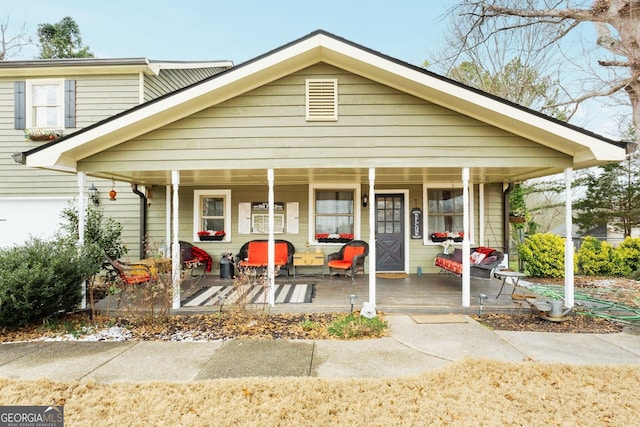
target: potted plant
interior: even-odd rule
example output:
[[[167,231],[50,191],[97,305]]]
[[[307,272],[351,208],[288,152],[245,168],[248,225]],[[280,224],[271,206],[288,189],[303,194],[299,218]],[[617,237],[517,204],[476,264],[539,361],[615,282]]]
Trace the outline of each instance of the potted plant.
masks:
[[[63,133],[63,129],[47,128],[34,128],[30,129],[25,129],[24,132],[25,139],[33,141],[51,141],[61,137]]]
[[[522,223],[526,222],[526,218],[527,210],[522,185],[519,183],[515,184],[513,189],[509,195],[509,221],[512,223]]]
[[[430,235],[432,242],[440,242],[438,243],[444,242],[448,240],[452,240],[455,242],[463,242],[464,232],[450,232],[446,231],[444,232],[435,232]]]
[[[319,243],[345,243],[350,241],[354,239],[353,234],[347,233],[336,234],[322,233],[317,233],[316,238]]]
[[[197,234],[201,242],[202,241],[222,241],[226,234],[223,230],[210,231],[208,230],[202,230],[204,231],[199,231]]]

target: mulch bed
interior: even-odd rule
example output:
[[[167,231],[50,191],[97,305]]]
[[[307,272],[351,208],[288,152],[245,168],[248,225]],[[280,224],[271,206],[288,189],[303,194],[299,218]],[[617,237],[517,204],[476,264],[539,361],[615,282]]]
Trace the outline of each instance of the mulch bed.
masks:
[[[471,316],[476,320],[489,328],[494,330],[513,331],[547,332],[564,333],[590,333],[605,334],[622,332],[626,325],[621,323],[612,321],[607,319],[594,317],[582,314],[575,314],[569,315],[567,320],[560,322],[548,321],[532,314],[508,314],[489,313],[478,316]]]
[[[92,321],[86,313],[73,314],[52,320],[46,324],[29,325],[15,329],[0,329],[0,342],[14,342],[19,341],[81,339],[95,341],[109,340],[114,341],[128,340],[147,341],[207,341],[237,339],[333,339],[337,338],[328,333],[328,327],[333,321],[344,317],[345,313],[301,313],[269,314],[246,311],[229,311],[221,313],[197,315],[174,315],[163,318],[151,320],[142,316],[118,317],[98,316]]]

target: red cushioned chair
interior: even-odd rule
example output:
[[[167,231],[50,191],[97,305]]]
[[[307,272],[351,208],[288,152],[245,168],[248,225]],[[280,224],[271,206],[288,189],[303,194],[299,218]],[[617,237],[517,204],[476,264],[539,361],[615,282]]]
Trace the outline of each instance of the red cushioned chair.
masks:
[[[369,246],[365,241],[359,240],[353,240],[343,245],[339,252],[333,253],[328,255],[328,264],[330,271],[330,278],[333,274],[333,269],[340,270],[345,272],[350,270],[351,279],[354,280],[356,272],[360,269],[364,274],[364,265],[365,259],[368,254]]]

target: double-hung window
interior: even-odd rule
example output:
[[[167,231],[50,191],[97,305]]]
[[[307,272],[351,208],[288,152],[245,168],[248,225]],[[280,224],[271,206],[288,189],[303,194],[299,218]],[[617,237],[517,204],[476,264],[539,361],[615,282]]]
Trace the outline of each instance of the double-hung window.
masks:
[[[28,128],[64,128],[64,79],[44,79],[42,80],[27,80],[26,85],[26,120]]]
[[[193,239],[198,241],[198,232],[207,231],[212,235],[216,233],[224,232],[225,234],[223,241],[230,241],[231,221],[231,190],[194,190],[194,222]]]
[[[359,191],[358,186],[316,186],[312,185],[310,189],[310,223],[311,241],[317,242],[320,236],[326,238],[328,236],[345,239],[352,239],[357,238],[356,233],[359,228]]]
[[[461,238],[463,234],[464,230],[463,218],[464,214],[464,208],[463,191],[462,187],[442,186],[433,185],[424,188],[424,195],[426,202],[425,236],[427,240],[434,233],[440,236],[449,236],[452,238]],[[470,188],[469,200],[473,200],[473,193]],[[472,239],[471,230],[469,238]]]
[[[31,79],[27,80],[14,82],[14,129],[41,129],[60,130],[76,127],[76,81],[61,79]]]

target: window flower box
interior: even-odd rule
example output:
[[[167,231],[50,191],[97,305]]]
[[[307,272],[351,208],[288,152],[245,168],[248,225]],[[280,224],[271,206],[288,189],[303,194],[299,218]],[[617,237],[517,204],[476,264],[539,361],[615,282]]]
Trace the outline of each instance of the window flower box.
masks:
[[[353,240],[354,238],[353,234],[337,234],[317,233],[316,238],[319,243],[345,243]]]
[[[25,139],[33,141],[51,141],[61,137],[63,134],[63,130],[54,128],[34,128],[30,129],[25,129],[24,132]]]
[[[430,237],[433,243],[434,242],[440,243],[448,240],[452,240],[455,242],[463,242],[464,232],[433,232]]]
[[[220,230],[213,231],[203,230],[205,231],[200,231],[197,233],[200,241],[219,241],[223,240],[226,234],[224,231]]]

